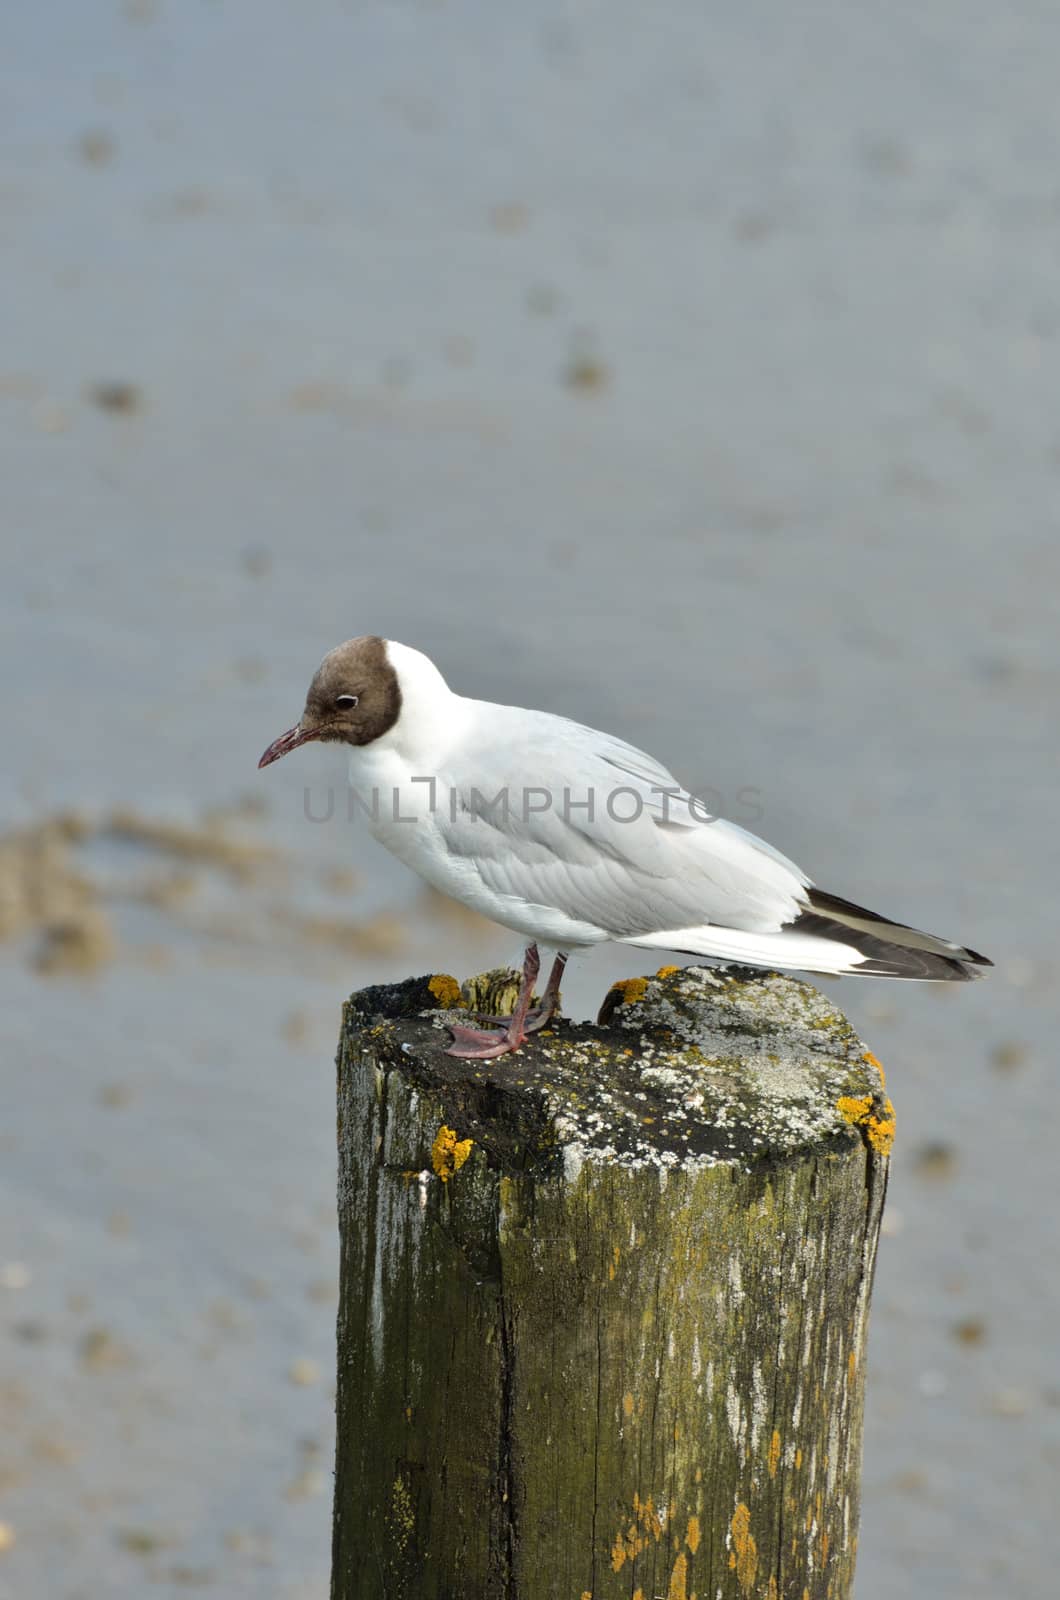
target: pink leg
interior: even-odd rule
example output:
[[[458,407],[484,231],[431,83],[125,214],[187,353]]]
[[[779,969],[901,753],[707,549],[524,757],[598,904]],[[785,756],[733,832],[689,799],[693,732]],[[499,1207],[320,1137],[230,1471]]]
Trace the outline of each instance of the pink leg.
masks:
[[[534,986],[540,970],[540,960],[535,942],[525,951],[523,977],[516,1005],[510,1019],[496,1018],[502,1026],[487,1030],[476,1030],[450,1024],[453,1041],[446,1053],[461,1059],[492,1059],[508,1053],[523,1044],[529,1035],[546,1025],[555,1013],[559,999],[559,986],[566,960],[565,956],[557,956],[540,1006],[531,1013],[530,1009]]]
[[[560,986],[568,957],[560,952],[554,960],[544,995],[539,1006],[528,1015],[524,1032],[531,1034],[544,1028],[554,1017],[558,1011],[560,1000]]]
[[[547,1025],[558,1012],[560,1000],[560,986],[567,961],[567,954],[559,953],[554,960],[544,995],[539,1005],[528,1012],[524,1031],[528,1034],[538,1031]],[[483,1023],[508,1026],[512,1018],[473,1012],[475,1020]]]

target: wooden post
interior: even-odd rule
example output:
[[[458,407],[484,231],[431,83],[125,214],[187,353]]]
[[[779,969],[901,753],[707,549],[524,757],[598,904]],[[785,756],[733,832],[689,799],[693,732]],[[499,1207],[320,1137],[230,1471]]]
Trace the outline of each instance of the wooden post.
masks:
[[[672,969],[614,986],[596,1026],[560,1024],[511,1057],[477,1064],[446,1057],[445,1007],[461,1004],[455,980],[438,977],[357,993],[347,1005],[338,1059],[341,1267],[333,1600],[819,1600],[849,1600],[856,1553],[867,1315],[894,1119],[877,1064],[826,998],[794,979]],[[473,980],[473,1008],[492,992],[515,975]]]

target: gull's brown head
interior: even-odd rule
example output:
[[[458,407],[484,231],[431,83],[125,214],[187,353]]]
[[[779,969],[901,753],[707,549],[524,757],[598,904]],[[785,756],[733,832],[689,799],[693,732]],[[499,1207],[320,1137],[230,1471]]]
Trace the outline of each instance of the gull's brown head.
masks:
[[[386,641],[377,636],[364,636],[347,641],[328,653],[312,679],[301,720],[272,743],[260,758],[259,768],[265,767],[303,744],[313,741],[343,742],[356,746],[368,745],[393,728],[400,714],[402,697],[397,674],[388,657]]]

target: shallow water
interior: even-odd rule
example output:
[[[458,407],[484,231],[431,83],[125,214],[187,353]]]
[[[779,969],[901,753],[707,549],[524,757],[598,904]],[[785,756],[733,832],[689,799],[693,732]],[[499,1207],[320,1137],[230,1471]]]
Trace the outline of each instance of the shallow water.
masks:
[[[4,948],[0,977],[6,1099],[0,1139],[0,1524],[0,1595],[131,1596],[152,1589],[319,1600],[328,1590],[334,1269],[332,1058],[340,1000],[352,987],[413,971],[481,969],[516,953],[514,939],[444,914],[356,828],[306,820],[340,767],[313,750],[258,775],[257,754],[296,717],[312,666],[341,637],[376,630],[428,649],[460,690],[566,712],[646,746],[739,818],[751,790],[757,828],[830,889],[982,948],[999,962],[989,981],[957,992],[845,982],[833,992],[887,1067],[900,1121],[873,1326],[858,1599],[1053,1594],[1060,1434],[1055,1206],[1057,965],[1050,879],[1056,758],[1059,247],[1053,18],[1030,1],[987,15],[948,2],[917,13],[748,6],[705,24],[701,6],[533,6],[350,4],[103,5],[84,0],[13,17],[3,58],[0,233],[7,312],[0,366],[4,502],[0,650],[8,703],[0,804],[8,828],[72,809],[199,827],[205,812],[228,809],[225,834],[277,852],[243,875],[208,852],[100,833],[68,849],[114,945],[61,947],[52,977],[35,969],[42,920],[83,903],[62,871]],[[572,972],[567,1009],[589,1015],[610,978],[646,968],[641,956],[600,951]]]

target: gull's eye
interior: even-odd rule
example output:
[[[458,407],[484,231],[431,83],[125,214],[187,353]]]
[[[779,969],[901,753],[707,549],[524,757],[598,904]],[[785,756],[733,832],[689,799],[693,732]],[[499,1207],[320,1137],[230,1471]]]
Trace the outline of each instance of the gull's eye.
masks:
[[[358,695],[344,694],[336,698],[335,705],[340,708],[349,709],[355,708],[358,704],[359,699]]]

